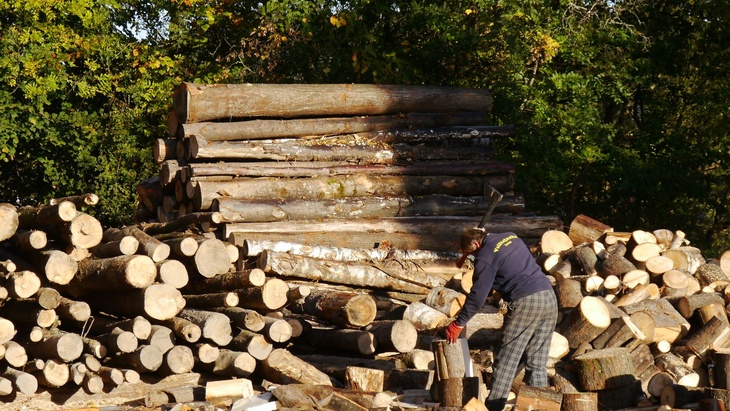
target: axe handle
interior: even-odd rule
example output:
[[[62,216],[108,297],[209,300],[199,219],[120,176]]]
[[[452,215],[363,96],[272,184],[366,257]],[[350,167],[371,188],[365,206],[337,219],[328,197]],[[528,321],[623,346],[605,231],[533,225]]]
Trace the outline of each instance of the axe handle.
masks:
[[[491,191],[490,196],[490,202],[488,207],[485,213],[477,227],[479,228],[483,228],[499,202],[503,199],[503,195],[497,191],[497,190],[490,186]]]

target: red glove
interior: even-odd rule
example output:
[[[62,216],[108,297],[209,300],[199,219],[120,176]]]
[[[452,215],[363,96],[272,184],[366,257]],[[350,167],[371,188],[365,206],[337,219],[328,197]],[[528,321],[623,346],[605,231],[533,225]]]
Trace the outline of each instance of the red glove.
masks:
[[[446,338],[449,343],[455,343],[464,327],[460,326],[454,321],[449,324],[445,331]]]

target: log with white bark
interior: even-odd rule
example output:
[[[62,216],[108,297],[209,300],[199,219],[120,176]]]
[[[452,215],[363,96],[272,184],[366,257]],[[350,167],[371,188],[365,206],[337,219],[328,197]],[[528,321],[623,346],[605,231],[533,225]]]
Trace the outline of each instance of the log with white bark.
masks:
[[[464,357],[465,353],[464,348],[466,341],[463,339],[458,339],[456,343],[448,343],[446,340],[438,339],[432,342],[432,350],[434,354],[436,374],[437,380],[444,380],[454,378],[463,378],[466,374],[466,362]]]
[[[421,302],[414,302],[409,304],[403,314],[403,319],[412,323],[418,331],[434,330],[448,324],[448,317],[441,312]]]
[[[439,112],[490,111],[492,98],[487,90],[451,87],[347,84],[313,85],[301,84],[219,84],[207,85],[184,82],[174,94],[174,109],[178,121],[183,124],[219,119],[258,117],[289,117],[382,115],[406,112],[419,112],[424,113]]]
[[[123,330],[117,327],[108,332],[108,333],[96,336],[95,339],[104,344],[112,355],[116,355],[118,353],[127,353],[132,352],[138,348],[139,340],[132,332]]]
[[[337,262],[291,255],[284,253],[265,251],[259,256],[258,267],[267,273],[288,277],[296,277],[303,278],[313,281],[320,281],[337,284],[342,284],[363,287],[369,287],[420,294],[428,294],[427,288],[395,278],[371,265],[361,264],[354,262]]]
[[[663,252],[662,255],[671,259],[674,263],[674,268],[687,270],[690,274],[694,274],[699,266],[705,263],[705,259],[702,255],[702,251],[696,247],[686,246],[681,246],[676,248],[671,248]]]
[[[311,245],[321,245],[351,248],[372,248],[387,240],[395,247],[409,249],[422,249],[443,252],[458,252],[461,232],[465,228],[477,226],[482,218],[475,217],[460,217],[414,217],[344,220],[327,220],[319,222],[304,221],[260,223],[226,224],[223,229],[223,238],[228,238],[231,243],[241,246],[245,240],[272,240],[287,241]],[[539,238],[544,230],[562,228],[562,222],[556,217],[511,217],[493,216],[485,225],[486,229],[492,232],[513,232],[520,237]]]
[[[95,309],[113,314],[131,317],[143,315],[153,319],[162,320],[174,317],[185,306],[185,301],[178,289],[168,284],[153,284],[143,289],[123,290],[112,292],[99,292],[85,296],[88,303]]]
[[[63,201],[53,205],[43,205],[36,207],[25,206],[17,210],[17,224],[16,228],[34,228],[43,229],[44,227],[71,221],[78,213],[76,206],[71,201]],[[11,228],[13,223],[12,212],[9,213],[10,218]]]
[[[494,157],[494,149],[488,145],[479,145],[479,139],[471,147],[460,147],[455,145],[439,146],[396,144],[386,146],[375,140],[355,140],[362,135],[348,135],[321,137],[316,140],[282,139],[247,141],[209,141],[201,137],[193,136],[185,141],[184,158],[189,161],[218,159],[284,161],[347,161],[353,158],[361,159],[366,163],[387,164],[395,164],[416,161],[441,160],[475,160]]]
[[[192,201],[196,210],[206,210],[211,207],[214,199],[225,196],[220,194],[225,192],[227,197],[245,200],[257,200],[270,198],[293,199],[330,199],[346,197],[356,197],[365,192],[372,196],[393,197],[408,195],[417,196],[435,194],[447,194],[455,196],[475,196],[483,194],[485,184],[489,184],[501,192],[512,191],[515,176],[509,174],[492,176],[450,176],[446,175],[428,176],[377,176],[360,174],[353,175],[289,179],[267,178],[240,178],[229,181],[198,181]]]
[[[307,362],[295,356],[286,349],[275,349],[271,353],[262,363],[262,368],[264,376],[269,380],[276,383],[286,384],[293,383],[309,384],[332,385],[330,378],[325,374]]]
[[[290,119],[284,120],[270,120],[266,119],[228,122],[203,122],[182,124],[177,129],[176,136],[181,139],[199,136],[214,141],[251,140],[334,135],[380,131],[409,129],[430,127],[482,125],[486,122],[486,114],[479,112],[467,112],[463,113],[406,113],[394,115]],[[477,130],[492,137],[498,137],[514,134],[514,127],[463,127],[468,130]]]
[[[364,327],[372,323],[376,316],[377,312],[377,307],[374,299],[369,295],[361,293],[341,291],[333,291],[313,290],[311,294],[306,297],[303,303],[299,304],[293,304],[290,308],[293,312],[311,315],[331,323],[338,326],[356,328]]]

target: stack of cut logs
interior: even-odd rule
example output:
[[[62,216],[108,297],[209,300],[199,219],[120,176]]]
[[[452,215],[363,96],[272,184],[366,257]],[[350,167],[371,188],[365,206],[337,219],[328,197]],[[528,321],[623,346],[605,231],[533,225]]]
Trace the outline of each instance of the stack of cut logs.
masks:
[[[189,214],[217,211],[218,221],[200,221],[222,239],[229,239],[240,247],[244,240],[272,240],[354,248],[372,248],[387,238],[391,245],[399,248],[450,251],[457,249],[459,227],[475,225],[488,207],[491,188],[505,194],[490,222],[491,229],[514,231],[526,238],[538,239],[542,232],[562,224],[554,217],[525,216],[522,196],[513,193],[514,165],[494,160],[493,139],[515,134],[512,126],[484,126],[492,103],[487,90],[426,86],[229,84],[203,85],[186,83],[175,92],[168,127],[172,138],[158,139],[152,149],[160,168],[160,175],[139,184],[140,205],[137,221],[170,222]]]

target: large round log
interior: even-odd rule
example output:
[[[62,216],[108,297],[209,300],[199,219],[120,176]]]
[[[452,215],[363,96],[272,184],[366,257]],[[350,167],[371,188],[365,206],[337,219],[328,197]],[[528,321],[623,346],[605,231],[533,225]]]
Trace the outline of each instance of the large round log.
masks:
[[[265,325],[265,321],[263,316],[255,310],[247,309],[239,307],[217,307],[208,309],[211,311],[217,312],[227,315],[234,326],[251,331],[257,332],[263,329]]]
[[[417,196],[435,194],[447,194],[455,196],[474,196],[481,195],[485,184],[493,185],[499,191],[511,191],[514,184],[513,175],[501,176],[389,176],[347,175],[343,176],[317,177],[296,179],[256,178],[240,178],[229,181],[198,181],[192,201],[196,210],[206,210],[210,208],[214,199],[221,197],[220,192],[227,192],[229,197],[247,200],[271,198],[292,199],[302,198],[315,199],[329,199],[360,196],[364,191],[373,196],[390,197],[408,195]],[[282,198],[282,193],[287,193]]]
[[[41,228],[70,221],[76,216],[78,212],[76,207],[71,201],[63,201],[53,205],[42,205],[38,207],[22,207],[17,210],[17,214],[18,224],[15,228]],[[13,223],[12,212],[10,222]]]
[[[71,221],[63,223],[57,226],[59,235],[66,243],[74,246],[74,247],[87,249],[98,245],[102,241],[103,235],[103,229],[100,222],[94,217],[88,214],[79,211],[76,216]]]
[[[185,301],[179,290],[168,284],[153,284],[145,288],[112,292],[99,292],[85,297],[91,306],[99,310],[114,314],[132,317],[142,315],[159,320],[165,320],[173,317],[185,306]]]
[[[689,273],[694,275],[699,266],[706,262],[699,248],[688,246],[682,246],[677,248],[667,250],[661,254],[673,260],[674,262],[674,268],[687,270]]]
[[[109,365],[114,366],[129,368],[141,373],[148,373],[156,371],[162,364],[164,356],[160,349],[152,345],[141,345],[138,349],[131,353],[125,353],[109,358]]]
[[[220,313],[198,309],[191,309],[185,308],[177,315],[194,323],[201,328],[203,338],[205,338],[215,343],[219,346],[226,346],[232,339],[232,329],[229,318],[225,315]]]
[[[202,239],[199,244],[194,256],[183,260],[188,263],[190,273],[196,272],[205,278],[210,278],[228,272],[231,266],[227,250],[225,245],[221,240],[215,239]]]
[[[432,112],[490,111],[492,98],[487,90],[450,87],[347,84],[315,85],[299,84],[218,84],[208,85],[185,83],[175,92],[174,109],[178,121],[183,124],[219,119],[258,117],[290,117],[383,115],[410,112],[427,113]]]
[[[267,311],[275,311],[287,305],[289,288],[286,282],[277,278],[268,278],[262,287],[251,287],[240,289],[236,291],[239,297],[239,305],[242,307],[262,310]]]
[[[314,347],[327,347],[336,350],[362,355],[370,355],[376,352],[377,345],[377,341],[374,335],[368,331],[349,329],[327,329],[314,327],[303,337]]]
[[[99,259],[87,259],[78,263],[79,269],[75,277],[69,284],[70,288],[76,290],[81,294],[91,291],[99,291],[140,289],[152,285],[157,275],[157,268],[151,258],[141,255],[124,255],[116,257]]]
[[[19,224],[19,220],[18,213],[16,209],[13,205],[6,203],[0,203],[0,228],[0,241],[6,240],[12,237],[15,233],[18,228]]]
[[[576,348],[580,345],[591,341],[608,328],[611,322],[610,315],[608,309],[603,302],[595,297],[586,296],[574,311],[567,326],[561,334],[567,338],[570,343],[570,348]]]
[[[405,320],[396,320],[392,321],[381,321],[373,323],[366,329],[375,336],[377,343],[378,349],[382,351],[394,351],[404,353],[412,351],[416,346],[418,334],[417,330],[413,324]]]
[[[634,369],[629,350],[623,347],[618,347],[592,351],[573,358],[578,368],[578,374],[582,388],[588,391],[593,391],[625,386],[633,383],[636,379],[634,376]]]
[[[377,313],[377,307],[374,299],[369,295],[360,293],[339,291],[312,291],[301,304],[296,304],[291,307],[291,311],[312,315],[338,326],[358,328],[367,326],[374,320]]]

